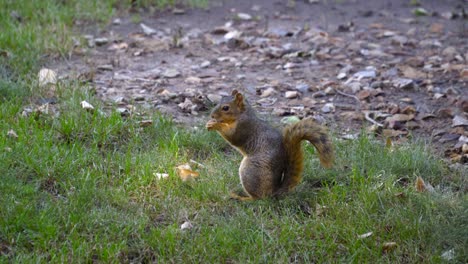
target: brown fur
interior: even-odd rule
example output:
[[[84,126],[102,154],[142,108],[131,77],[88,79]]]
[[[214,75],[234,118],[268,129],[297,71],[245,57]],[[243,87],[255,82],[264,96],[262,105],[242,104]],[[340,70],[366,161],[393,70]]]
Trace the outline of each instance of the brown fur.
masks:
[[[207,122],[206,126],[208,130],[215,130],[244,156],[239,169],[239,175],[246,197],[233,194],[234,198],[241,200],[250,200],[263,198],[287,192],[294,188],[300,181],[303,168],[303,153],[301,147],[301,140],[309,140],[318,151],[321,163],[325,167],[331,167],[333,160],[333,151],[331,142],[324,128],[318,125],[308,118],[288,127],[282,133],[257,117],[253,109],[244,99],[241,94],[234,90],[231,96],[223,97],[219,105],[214,108],[211,115],[212,119]]]

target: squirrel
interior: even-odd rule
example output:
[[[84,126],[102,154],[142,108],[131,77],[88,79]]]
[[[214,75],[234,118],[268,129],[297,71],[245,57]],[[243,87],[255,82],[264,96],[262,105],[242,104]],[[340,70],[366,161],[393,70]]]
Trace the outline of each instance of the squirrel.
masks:
[[[255,111],[237,90],[233,90],[231,96],[223,96],[219,104],[212,110],[211,118],[206,124],[206,128],[210,131],[217,131],[226,141],[244,156],[239,168],[240,180],[245,193],[241,195],[235,193],[231,193],[232,198],[243,201],[254,200],[269,197],[276,197],[292,190],[300,182],[304,165],[304,159],[301,144],[301,140],[308,140],[317,149],[320,161],[323,167],[330,168],[334,160],[334,154],[331,140],[325,128],[319,125],[309,118],[304,119],[294,124],[287,126],[282,133],[263,120],[257,117]]]

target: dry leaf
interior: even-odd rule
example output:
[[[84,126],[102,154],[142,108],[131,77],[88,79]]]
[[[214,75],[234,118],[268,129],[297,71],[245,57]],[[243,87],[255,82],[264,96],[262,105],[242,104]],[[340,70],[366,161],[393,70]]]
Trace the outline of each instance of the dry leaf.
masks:
[[[358,235],[358,238],[362,239],[365,238],[369,237],[373,234],[372,230],[371,232],[363,233],[365,234]]]
[[[199,173],[195,171],[193,171],[189,164],[184,164],[176,167],[178,175],[183,180],[181,181],[185,181],[193,179],[199,176]]]
[[[382,247],[383,252],[389,252],[393,250],[397,247],[397,243],[395,242],[385,242]]]
[[[7,136],[11,138],[16,139],[18,138],[18,136],[16,132],[14,130],[10,129],[7,133]]]
[[[108,49],[108,50],[112,51],[123,50],[128,49],[128,44],[124,42],[120,42],[122,43],[115,43],[111,45]]]
[[[392,141],[390,137],[386,138],[386,147],[387,149],[391,149],[393,145]]]
[[[139,122],[140,127],[147,127],[152,125],[153,123],[153,121],[151,120],[143,120]]]
[[[181,230],[184,230],[193,228],[193,224],[189,221],[185,221],[181,226],[181,228],[180,226]]]
[[[153,173],[153,174],[157,179],[161,179],[169,177],[169,174],[165,173]]]
[[[40,70],[38,74],[39,86],[43,87],[49,84],[56,84],[57,82],[57,75],[55,71],[45,68],[44,68]]]
[[[424,192],[426,191],[426,187],[423,179],[419,176],[418,176],[415,183],[415,187],[418,192]]]
[[[325,215],[328,209],[328,207],[327,206],[323,206],[319,204],[316,204],[316,214],[317,216],[321,216]]]
[[[424,181],[422,178],[423,177],[418,176],[415,183],[415,187],[418,192],[423,192],[427,191],[433,193],[435,192],[435,190],[433,186],[429,183]]]
[[[94,107],[89,103],[85,101],[82,101],[81,103],[81,107],[86,110],[94,110]]]
[[[205,165],[196,161],[192,159],[190,160],[189,161],[189,162],[201,168],[205,168]]]

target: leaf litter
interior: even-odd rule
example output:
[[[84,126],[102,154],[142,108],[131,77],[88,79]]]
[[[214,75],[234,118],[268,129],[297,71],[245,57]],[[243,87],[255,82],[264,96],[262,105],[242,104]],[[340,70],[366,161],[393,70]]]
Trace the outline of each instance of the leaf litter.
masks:
[[[293,115],[298,117],[319,116],[330,123],[333,129],[344,135],[352,135],[364,129],[385,139],[391,137],[393,145],[404,142],[409,135],[430,139],[438,151],[454,162],[465,163],[463,145],[453,135],[467,137],[468,101],[468,56],[466,34],[462,32],[463,14],[457,7],[442,4],[414,7],[398,4],[382,7],[384,1],[365,2],[369,10],[393,9],[378,14],[365,14],[345,4],[297,2],[292,7],[285,3],[275,4],[265,1],[254,4],[227,2],[211,8],[210,14],[197,10],[169,13],[156,17],[143,17],[141,22],[135,25],[128,17],[120,17],[98,36],[89,38],[97,45],[77,47],[77,50],[93,52],[92,63],[81,52],[74,55],[74,61],[56,69],[63,78],[75,79],[79,76],[93,76],[84,80],[91,82],[101,100],[113,102],[118,98],[149,108],[153,108],[174,118],[176,122],[189,125],[203,122],[212,104],[234,88],[241,89],[259,112],[280,117]],[[329,19],[311,18],[309,13],[329,13]],[[348,14],[344,24],[340,17],[343,10]],[[414,22],[422,19],[429,27]],[[48,76],[43,82],[53,82]],[[442,131],[434,136],[434,130]],[[116,34],[121,37],[114,42]]]

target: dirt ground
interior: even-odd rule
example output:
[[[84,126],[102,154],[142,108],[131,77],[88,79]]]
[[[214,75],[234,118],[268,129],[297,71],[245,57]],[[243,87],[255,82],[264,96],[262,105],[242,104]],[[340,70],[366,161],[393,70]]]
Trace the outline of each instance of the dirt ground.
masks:
[[[83,34],[84,42],[78,42],[70,60],[58,65],[61,76],[89,81],[103,100],[118,105],[122,115],[132,114],[134,104],[158,110],[189,126],[203,124],[208,118],[209,109],[223,96],[230,93],[233,88],[243,91],[252,105],[274,122],[287,121],[293,116],[311,116],[328,124],[338,137],[352,139],[364,131],[377,134],[384,139],[391,137],[396,144],[414,136],[433,143],[437,152],[455,162],[466,163],[468,159],[468,64],[468,37],[466,8],[468,0],[422,1],[397,0],[287,1],[226,1],[212,1],[207,9],[194,9],[179,7],[165,11],[137,10],[127,15],[115,18],[112,24],[105,28],[87,28]]]

